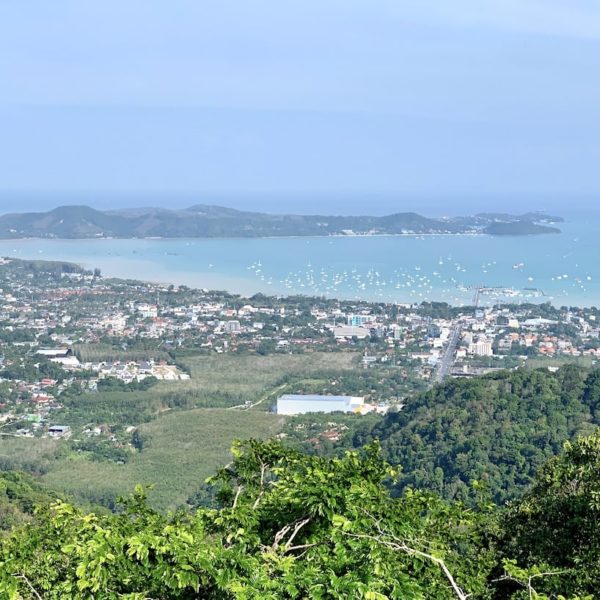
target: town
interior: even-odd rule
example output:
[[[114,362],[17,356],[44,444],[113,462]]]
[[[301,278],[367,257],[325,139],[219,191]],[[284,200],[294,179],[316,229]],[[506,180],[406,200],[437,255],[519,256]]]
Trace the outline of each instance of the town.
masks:
[[[0,374],[0,414],[3,435],[60,437],[71,435],[69,412],[65,399],[115,390],[146,390],[157,383],[187,381],[191,376],[179,358],[190,355],[352,353],[356,358],[352,374],[368,384],[361,400],[383,412],[390,406],[401,407],[406,397],[448,377],[468,377],[529,364],[554,369],[564,361],[573,360],[593,365],[600,350],[600,316],[596,309],[529,304],[481,307],[451,307],[445,304],[382,304],[303,297],[276,298],[258,295],[248,299],[226,293],[139,282],[103,279],[99,271],[89,272],[73,265],[3,259],[0,268],[0,336],[2,347]],[[348,374],[329,382],[295,389],[293,381],[286,391],[299,394],[356,395],[356,383],[347,386]],[[83,429],[93,432],[112,423],[87,423]]]

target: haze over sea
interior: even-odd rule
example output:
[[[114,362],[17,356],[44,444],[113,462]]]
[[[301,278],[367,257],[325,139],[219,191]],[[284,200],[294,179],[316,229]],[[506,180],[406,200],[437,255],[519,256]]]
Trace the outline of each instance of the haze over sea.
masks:
[[[32,259],[61,260],[79,263],[88,268],[100,267],[104,275],[224,290],[249,295],[258,292],[280,295],[299,294],[393,302],[417,302],[432,300],[461,304],[473,302],[476,287],[492,288],[480,296],[481,305],[496,302],[549,301],[557,305],[600,305],[600,238],[598,234],[598,213],[586,202],[572,205],[569,213],[549,201],[522,206],[515,200],[492,206],[487,201],[485,210],[521,212],[532,209],[545,209],[567,219],[559,224],[562,234],[518,237],[500,237],[463,235],[222,239],[46,240],[0,240],[0,255]],[[333,214],[378,214],[414,210],[430,216],[470,214],[481,210],[474,201],[423,201],[410,207],[391,198],[368,196],[357,197],[286,199],[285,212]],[[214,197],[212,202],[249,210],[278,211],[276,198],[239,199]],[[177,205],[193,204],[194,200],[179,198]],[[129,204],[141,205],[142,201],[129,199]],[[34,200],[30,199],[28,209],[35,208]],[[101,208],[109,208],[111,204],[102,203]],[[47,197],[42,205],[48,207]]]
[[[186,207],[203,202],[253,211],[380,215],[409,210],[428,216],[545,210],[567,218],[562,234],[524,238],[447,237],[322,239],[39,241],[0,242],[1,254],[74,261],[102,268],[103,273],[242,292],[299,293],[404,301],[431,299],[470,303],[476,285],[521,290],[507,299],[551,300],[558,304],[600,304],[598,214],[588,217],[600,192],[600,78],[589,75],[600,71],[600,3],[585,0],[542,2],[534,0],[428,2],[332,1],[230,3],[91,0],[87,2],[38,2],[34,11],[24,2],[0,2],[0,212],[47,210],[65,204],[86,204],[98,209],[140,206]]]

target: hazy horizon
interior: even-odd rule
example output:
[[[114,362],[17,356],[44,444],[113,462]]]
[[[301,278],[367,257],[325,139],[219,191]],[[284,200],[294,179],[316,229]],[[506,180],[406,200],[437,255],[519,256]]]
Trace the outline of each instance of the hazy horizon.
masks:
[[[379,216],[400,212],[415,212],[429,217],[462,216],[484,212],[505,212],[513,214],[522,214],[528,212],[546,212],[555,216],[566,217],[599,213],[600,207],[594,198],[569,198],[504,196],[480,198],[474,197],[426,197],[368,193],[336,194],[309,193],[301,194],[277,193],[261,194],[239,194],[192,192],[186,194],[152,193],[118,193],[88,192],[46,193],[21,191],[17,192],[4,192],[0,190],[0,214],[31,212],[44,212],[60,206],[85,205],[101,210],[117,210],[133,208],[165,208],[182,209],[197,204],[209,204],[242,210],[271,213],[315,214],[330,215],[372,215]]]
[[[226,197],[238,207],[272,211],[279,195],[280,210],[310,212],[346,209],[347,198],[368,197],[369,213],[389,212],[398,199],[409,210],[439,215],[445,203],[484,210],[572,207],[574,202],[589,209],[600,192],[600,80],[592,74],[600,71],[600,6],[585,0],[541,2],[534,0],[432,2],[350,1],[283,3],[264,0],[250,4],[228,1],[212,5],[184,0],[174,2],[95,0],[84,3],[62,0],[48,4],[38,1],[27,3],[0,2],[0,191],[0,211],[50,208],[58,197],[77,197],[76,202],[108,207],[118,195],[129,204],[150,203],[144,198]],[[359,198],[349,212],[360,209]]]

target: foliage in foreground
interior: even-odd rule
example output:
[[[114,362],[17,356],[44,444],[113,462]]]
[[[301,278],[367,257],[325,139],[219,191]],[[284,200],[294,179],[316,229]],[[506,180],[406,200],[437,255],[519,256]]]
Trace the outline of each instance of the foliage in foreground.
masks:
[[[165,516],[149,508],[142,488],[138,488],[120,514],[103,516],[83,513],[68,504],[60,502],[11,535],[0,550],[0,595],[13,599],[95,598],[100,599],[216,599],[347,598],[382,599],[561,598],[558,593],[568,593],[570,598],[593,593],[594,570],[588,579],[583,571],[597,566],[600,555],[595,524],[599,485],[600,435],[576,441],[561,459],[550,464],[527,500],[502,518],[491,504],[482,503],[477,510],[445,501],[430,493],[406,489],[400,498],[390,497],[388,484],[397,475],[382,459],[377,445],[333,459],[305,455],[282,447],[279,443],[250,441],[234,446],[234,462],[212,478],[221,508]],[[554,553],[541,541],[558,530],[546,531],[549,514],[554,527],[561,526],[567,535],[583,518],[587,543],[577,555],[580,538],[564,537],[560,551]],[[581,478],[581,502],[574,510],[565,500],[573,474]],[[536,512],[535,495],[539,493],[542,509]]]
[[[592,436],[565,443],[563,454],[552,459],[541,469],[535,484],[519,503],[510,506],[503,520],[503,531],[500,543],[504,554],[512,555],[520,564],[549,563],[560,575],[546,579],[543,586],[548,592],[579,593],[583,590],[600,591],[600,432]]]

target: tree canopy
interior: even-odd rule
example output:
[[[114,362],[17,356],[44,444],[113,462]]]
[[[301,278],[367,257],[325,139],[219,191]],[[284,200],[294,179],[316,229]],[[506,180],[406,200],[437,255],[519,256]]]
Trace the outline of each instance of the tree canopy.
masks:
[[[495,501],[500,503],[517,497],[532,483],[537,472],[548,459],[559,453],[564,442],[582,434],[592,433],[599,422],[600,392],[600,372],[569,365],[552,374],[548,369],[504,371],[468,380],[455,379],[409,399],[402,411],[392,413],[380,422],[356,427],[350,440],[342,440],[341,446],[359,447],[376,439],[381,441],[384,456],[390,463],[403,467],[397,485],[398,491],[407,486],[432,489],[449,498],[468,499],[471,481],[485,481]]]
[[[278,442],[248,442],[234,447],[235,460],[213,478],[221,508],[164,516],[149,508],[141,488],[125,503],[121,514],[101,516],[83,513],[67,503],[58,502],[39,516],[36,522],[14,532],[2,546],[0,568],[0,591],[12,598],[229,598],[446,598],[465,597],[463,589],[483,594],[492,560],[481,548],[481,516],[459,504],[450,504],[429,493],[413,491],[392,499],[385,482],[396,474],[381,458],[377,445],[333,459],[309,456],[282,447]]]
[[[88,514],[61,500],[42,510],[34,520],[16,529],[4,540],[0,553],[0,595],[12,599],[198,599],[299,599],[362,598],[371,600],[398,599],[529,599],[592,598],[598,579],[599,552],[597,518],[600,489],[600,434],[568,444],[563,455],[547,464],[528,495],[504,514],[483,496],[475,509],[428,492],[406,488],[400,497],[391,496],[388,484],[398,473],[382,459],[377,443],[337,458],[311,456],[286,448],[276,441],[237,443],[233,449],[234,461],[211,478],[219,507],[162,515],[149,507],[139,486],[117,514]]]

